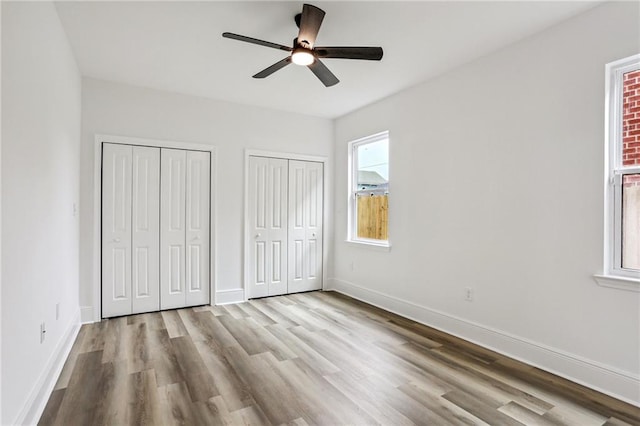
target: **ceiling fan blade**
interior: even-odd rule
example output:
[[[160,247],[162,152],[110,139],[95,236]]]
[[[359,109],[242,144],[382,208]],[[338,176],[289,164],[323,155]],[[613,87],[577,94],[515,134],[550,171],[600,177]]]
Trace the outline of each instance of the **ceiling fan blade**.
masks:
[[[261,71],[253,76],[253,78],[264,78],[269,76],[275,72],[283,68],[291,63],[291,58],[290,56],[272,65]]]
[[[383,53],[383,49],[380,47],[317,47],[313,50],[317,56],[321,58],[335,58],[348,59],[371,60],[381,60]]]
[[[254,38],[236,34],[228,32],[224,32],[222,35],[223,37],[237,40],[259,45],[273,48],[286,51],[291,51],[294,50],[290,47],[279,44],[266,41]]]
[[[308,67],[325,86],[328,87],[338,84],[339,80],[318,58],[310,65]]]
[[[310,4],[304,4],[300,20],[298,39],[298,43],[307,42],[307,48],[312,48],[314,44],[322,22],[325,15],[324,11]]]

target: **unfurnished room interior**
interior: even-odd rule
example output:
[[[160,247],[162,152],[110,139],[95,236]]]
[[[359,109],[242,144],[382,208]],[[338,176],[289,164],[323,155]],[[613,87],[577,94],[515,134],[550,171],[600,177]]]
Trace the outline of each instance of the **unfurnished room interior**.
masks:
[[[0,425],[640,425],[640,1],[271,1],[1,1],[0,288]]]

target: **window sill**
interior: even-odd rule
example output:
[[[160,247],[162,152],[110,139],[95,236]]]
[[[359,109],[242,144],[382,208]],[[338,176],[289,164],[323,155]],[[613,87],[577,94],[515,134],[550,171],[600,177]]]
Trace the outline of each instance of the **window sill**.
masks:
[[[383,251],[387,252],[391,251],[391,245],[388,243],[380,243],[364,241],[352,240],[345,240],[346,244],[355,246],[362,247],[378,251]]]
[[[623,290],[635,292],[640,292],[640,279],[638,279],[627,277],[608,275],[594,275],[593,277],[597,284],[603,287],[613,288]]]

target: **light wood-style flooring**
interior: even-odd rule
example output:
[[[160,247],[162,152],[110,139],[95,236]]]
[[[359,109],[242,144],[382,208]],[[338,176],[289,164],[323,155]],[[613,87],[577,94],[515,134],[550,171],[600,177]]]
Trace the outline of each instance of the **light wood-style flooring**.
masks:
[[[358,425],[465,424],[516,425],[640,425],[640,409],[425,326],[333,292],[315,292],[262,299],[236,305],[191,308],[117,318],[83,326],[39,423],[62,425],[208,425],[225,424]]]

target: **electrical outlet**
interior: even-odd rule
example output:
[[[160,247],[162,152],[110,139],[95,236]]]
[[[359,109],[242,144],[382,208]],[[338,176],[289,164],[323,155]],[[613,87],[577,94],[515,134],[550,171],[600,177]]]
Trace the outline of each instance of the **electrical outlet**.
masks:
[[[46,328],[44,321],[40,326],[40,343],[43,343],[45,339],[46,329]]]
[[[465,287],[465,295],[464,297],[466,301],[473,301],[474,295],[474,293],[473,288],[469,287]]]
[[[55,308],[56,320],[59,320],[60,312],[60,302],[56,303]]]

